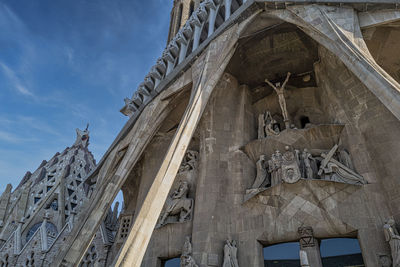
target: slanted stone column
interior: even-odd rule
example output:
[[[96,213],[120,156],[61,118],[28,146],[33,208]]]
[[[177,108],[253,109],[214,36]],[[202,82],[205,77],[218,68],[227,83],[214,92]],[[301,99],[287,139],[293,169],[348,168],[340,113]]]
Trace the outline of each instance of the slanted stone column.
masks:
[[[225,0],[225,21],[227,21],[231,15],[231,10],[232,0]]]
[[[4,220],[7,210],[11,193],[12,188],[11,184],[8,184],[6,189],[2,195],[0,199],[0,230],[4,225]]]
[[[43,218],[43,222],[41,226],[41,235],[42,251],[47,251],[48,247],[47,229],[47,222],[49,218],[49,216],[47,212],[46,212]]]
[[[19,254],[22,248],[22,241],[21,237],[22,231],[22,227],[24,223],[24,220],[22,219],[18,222],[18,226],[15,232],[14,239],[14,253],[15,255]]]
[[[318,241],[314,238],[313,233],[313,231],[312,227],[301,227],[297,229],[300,236],[300,256],[301,266],[304,267],[322,267],[322,263],[321,259],[319,246]]]

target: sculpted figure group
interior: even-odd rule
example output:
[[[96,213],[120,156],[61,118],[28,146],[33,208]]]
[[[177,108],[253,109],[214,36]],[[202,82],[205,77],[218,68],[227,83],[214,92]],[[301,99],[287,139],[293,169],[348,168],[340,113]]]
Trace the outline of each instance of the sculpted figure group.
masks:
[[[306,148],[301,151],[296,149],[291,149],[287,145],[283,154],[278,150],[274,152],[268,161],[266,155],[261,155],[256,164],[257,174],[253,184],[250,189],[252,190],[274,186],[283,182],[288,183],[295,183],[301,179],[320,179],[353,184],[365,184],[366,182],[362,176],[358,174],[353,170],[353,165],[349,153],[343,149],[339,150],[336,144],[330,151],[316,150],[320,153],[314,155]]]

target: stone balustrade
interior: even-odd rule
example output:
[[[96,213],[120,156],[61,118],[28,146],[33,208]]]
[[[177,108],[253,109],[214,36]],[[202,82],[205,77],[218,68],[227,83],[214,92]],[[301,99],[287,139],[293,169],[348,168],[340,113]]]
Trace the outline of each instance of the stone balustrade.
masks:
[[[246,0],[207,0],[202,2],[180,30],[167,46],[162,55],[151,69],[149,73],[145,77],[143,82],[139,85],[132,98],[125,98],[125,105],[120,111],[125,115],[131,117],[138,114],[152,99],[155,96],[167,86],[160,83],[168,77],[171,81],[173,77],[168,76],[178,75],[172,71],[182,64],[190,64],[183,61],[194,54],[198,54],[201,50],[200,45],[208,41],[212,38],[213,33],[220,27],[225,27],[230,24],[225,23],[231,18],[232,14],[248,1]]]

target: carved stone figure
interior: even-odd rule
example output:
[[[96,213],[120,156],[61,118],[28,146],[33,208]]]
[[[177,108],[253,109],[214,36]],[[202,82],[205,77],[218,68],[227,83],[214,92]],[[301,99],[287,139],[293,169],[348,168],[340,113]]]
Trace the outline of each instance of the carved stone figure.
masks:
[[[380,267],[391,267],[392,265],[392,261],[390,256],[389,255],[381,254],[377,256],[379,256],[379,259]]]
[[[322,179],[329,180],[337,182],[342,182],[352,184],[366,184],[365,179],[354,171],[338,161],[333,158],[337,150],[338,146],[336,145],[327,153],[322,153],[321,156],[323,158],[318,174]]]
[[[267,111],[266,116],[265,130],[266,136],[272,136],[277,135],[280,133],[279,126],[276,120],[274,119],[269,111]]]
[[[354,169],[354,167],[351,159],[349,154],[346,149],[342,149],[338,151],[338,156],[339,162],[346,166],[347,167],[351,169]]]
[[[294,152],[289,150],[291,149],[287,146],[286,145],[285,150],[286,150],[283,156],[282,169],[282,178],[284,182],[289,183],[295,183],[301,179],[301,175],[300,170],[298,163],[297,157],[296,157]]]
[[[264,132],[266,123],[265,120],[265,114],[259,114],[258,119],[258,139],[262,139],[266,137]]]
[[[187,235],[183,248],[182,249],[181,261],[180,266],[183,267],[198,267],[198,266],[192,256],[192,246],[189,235],[188,237]]]
[[[268,111],[264,114],[260,114],[258,118],[258,139],[262,139],[268,136],[271,136],[278,135],[280,132],[279,126],[276,120],[274,119],[269,111]]]
[[[179,173],[197,169],[198,157],[199,153],[196,151],[188,150],[183,160],[179,169]]]
[[[302,176],[309,179],[314,179],[315,177],[317,166],[317,165],[314,158],[312,156],[308,151],[307,149],[304,149],[301,155],[303,169]]]
[[[266,168],[266,159],[265,155],[261,155],[259,160],[257,161],[256,165],[257,169],[257,173],[256,178],[251,188],[252,189],[257,189],[263,186],[265,187],[271,183],[269,178],[268,176],[268,172]]]
[[[193,204],[193,199],[187,197],[189,191],[189,187],[186,181],[181,182],[179,188],[167,199],[166,203],[166,207],[164,212],[157,226],[160,227],[167,223],[165,222],[169,216],[178,216],[178,222],[183,222],[189,218],[192,212]]]
[[[272,155],[270,162],[269,160],[269,171],[271,174],[271,186],[274,186],[282,182],[282,168],[281,170],[283,160],[282,155],[279,150],[275,150],[277,151]]]
[[[389,219],[384,225],[384,229],[385,239],[389,243],[391,250],[392,257],[393,267],[400,267],[400,236],[396,228],[395,227],[395,222],[393,219]]]
[[[236,241],[234,240],[227,240],[225,245],[224,248],[224,261],[222,267],[239,267],[238,261],[237,258],[237,248]]]
[[[287,109],[285,96],[284,91],[285,93],[285,87],[291,75],[291,73],[289,72],[283,84],[277,83],[274,85],[269,81],[266,78],[265,82],[271,86],[275,91],[277,93],[280,106],[282,111],[282,115],[283,115],[286,128],[287,129],[291,128],[290,127],[290,121]]]

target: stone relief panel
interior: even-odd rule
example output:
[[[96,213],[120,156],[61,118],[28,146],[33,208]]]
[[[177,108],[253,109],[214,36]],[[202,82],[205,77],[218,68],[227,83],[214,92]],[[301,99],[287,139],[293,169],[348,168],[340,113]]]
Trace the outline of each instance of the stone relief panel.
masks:
[[[367,183],[365,179],[355,171],[349,153],[344,149],[336,145],[331,150],[315,149],[310,151],[306,148],[300,150],[291,148],[285,145],[285,152],[281,153],[278,149],[270,155],[268,161],[266,155],[261,155],[259,159],[256,163],[256,167],[257,173],[252,186],[246,192],[245,201],[257,194],[265,190],[269,187],[275,186],[281,183],[285,183],[292,184],[297,182],[301,179],[313,179],[330,181],[358,185],[362,185]]]
[[[194,202],[195,184],[198,172],[198,159],[199,153],[196,151],[188,150],[182,162],[177,175],[175,179],[179,183],[168,197],[165,204],[162,212],[158,222],[155,228],[159,228],[167,224],[174,223],[182,223],[191,220],[193,215]]]

